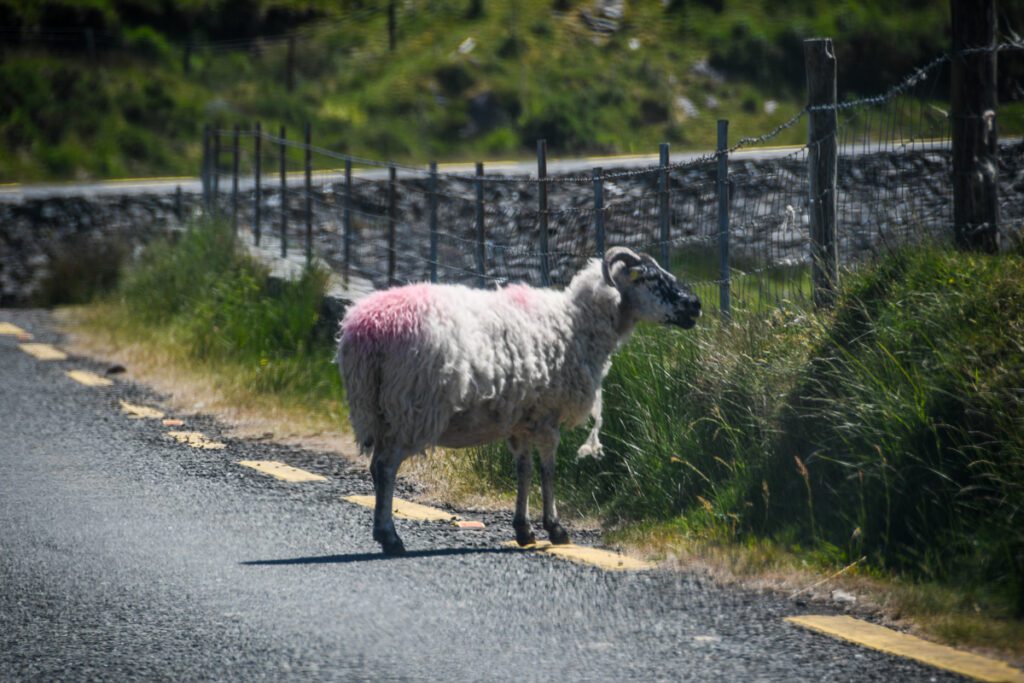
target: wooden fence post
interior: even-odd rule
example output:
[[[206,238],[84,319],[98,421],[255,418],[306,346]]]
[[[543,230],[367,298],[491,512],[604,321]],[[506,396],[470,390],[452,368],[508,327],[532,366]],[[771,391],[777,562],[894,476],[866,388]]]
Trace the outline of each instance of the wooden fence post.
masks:
[[[203,143],[200,173],[204,213],[208,214],[210,210],[210,158],[211,128],[209,124],[205,124],[203,130]]]
[[[286,66],[286,88],[288,92],[293,92],[295,84],[295,60],[296,38],[294,34],[289,34],[287,41]]]
[[[239,166],[240,144],[240,129],[238,124],[235,124],[233,128],[232,148],[233,152],[232,161],[232,186],[231,221],[233,234],[237,237],[238,229],[237,225],[238,207],[239,185]]]
[[[396,257],[396,226],[397,220],[396,197],[396,169],[395,165],[388,165],[388,172],[387,216],[388,222],[387,245],[387,270],[388,286],[395,285]]]
[[[669,143],[661,143],[659,147],[659,174],[658,178],[659,200],[660,249],[659,250],[661,267],[666,270],[670,270],[670,251],[669,247],[670,235],[670,218],[669,185],[668,167],[669,163]]]
[[[810,196],[810,225],[813,295],[816,306],[831,304],[838,281],[838,243],[836,237],[837,198],[836,191],[837,163],[837,114],[835,106],[837,101],[837,64],[831,39],[826,38],[804,40],[805,65],[808,91],[809,120],[808,149],[808,169]]]
[[[549,283],[548,234],[548,211],[546,155],[547,149],[546,140],[541,139],[537,141],[538,183],[539,237],[541,281],[542,286],[547,287]]]
[[[262,167],[261,148],[262,136],[261,123],[256,121],[254,135],[254,212],[253,227],[254,241],[256,246],[260,246],[261,236],[261,203],[262,199],[261,186],[261,171]]]
[[[345,158],[345,195],[343,213],[343,279],[346,287],[349,283],[351,255],[352,229],[351,222],[351,209],[353,201],[352,174],[352,164],[351,159]]]
[[[484,167],[483,162],[476,162],[476,178],[475,182],[476,202],[475,224],[476,228],[476,256],[477,286],[483,289],[486,285],[485,274],[486,266],[484,212],[484,187],[483,183]]]
[[[213,150],[211,160],[212,186],[212,213],[215,218],[220,214],[219,203],[219,171],[221,151],[221,138],[219,128],[215,128],[213,132]]]
[[[288,203],[286,172],[286,128],[282,125],[280,129],[279,152],[280,190],[281,209],[280,222],[280,254],[282,258],[286,258],[288,247],[287,241]]]
[[[728,182],[728,120],[717,120],[717,152],[718,156],[717,173],[718,215],[720,263],[720,285],[719,289],[720,299],[720,310],[723,318],[728,319],[731,315],[731,298],[730,241],[729,191]]]
[[[312,217],[313,213],[312,200],[312,174],[311,125],[308,121],[305,124],[305,147],[305,247],[306,265],[309,266],[312,262]]]
[[[601,167],[597,167],[592,170],[592,174],[594,193],[594,214],[596,254],[598,258],[603,258],[606,249],[605,242],[604,208],[603,193],[603,171]]]
[[[430,162],[429,191],[429,224],[430,246],[430,280],[433,284],[438,282],[437,264],[438,256],[438,185],[437,162]]]
[[[994,0],[951,0],[952,40],[951,93],[954,217],[955,240],[959,247],[993,252],[999,249],[998,170],[998,134],[996,122],[997,107],[995,34],[996,16]]]

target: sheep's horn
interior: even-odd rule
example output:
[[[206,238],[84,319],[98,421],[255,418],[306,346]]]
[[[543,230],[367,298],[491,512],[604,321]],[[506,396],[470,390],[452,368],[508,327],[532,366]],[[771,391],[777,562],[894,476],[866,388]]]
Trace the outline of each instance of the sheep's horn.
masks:
[[[605,282],[610,286],[614,287],[615,285],[611,277],[612,266],[618,261],[623,261],[627,267],[632,267],[638,265],[642,262],[641,258],[633,251],[625,247],[612,247],[606,251],[605,255],[602,262],[602,272]]]

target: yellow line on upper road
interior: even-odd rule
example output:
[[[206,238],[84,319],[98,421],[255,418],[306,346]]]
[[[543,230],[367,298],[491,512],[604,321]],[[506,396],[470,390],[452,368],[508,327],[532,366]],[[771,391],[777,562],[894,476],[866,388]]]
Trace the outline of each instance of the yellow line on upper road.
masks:
[[[0,321],[0,335],[11,336],[18,336],[28,334],[25,330],[9,322]]]
[[[400,518],[417,521],[442,521],[449,522],[458,517],[454,513],[394,497],[392,505],[393,516]],[[375,495],[350,495],[342,497],[346,501],[372,509],[375,505]]]
[[[326,481],[328,479],[321,475],[310,472],[276,461],[247,461],[239,461],[237,464],[254,469],[260,472],[284,481],[293,482]]]
[[[191,447],[200,449],[217,450],[227,448],[224,443],[209,440],[206,436],[199,432],[191,431],[171,431],[166,434],[180,443],[187,445]]]
[[[49,344],[37,343],[25,343],[18,345],[22,350],[38,360],[45,361],[52,361],[50,360],[61,361],[67,359],[67,355],[62,351]]]
[[[68,377],[77,382],[84,385],[94,387],[100,387],[111,386],[114,382],[107,378],[98,375],[89,371],[81,370],[70,370],[65,373]]]
[[[551,555],[569,560],[577,563],[591,565],[607,571],[644,571],[654,569],[656,564],[648,561],[632,558],[616,552],[590,547],[571,544],[559,545],[554,545],[547,541],[540,541],[535,544],[523,547],[523,551],[531,551]],[[514,540],[504,544],[509,547],[521,548]]]
[[[1024,673],[1001,661],[930,642],[910,635],[847,616],[806,615],[787,617],[786,620],[799,626],[889,654],[912,659],[928,665],[982,681],[1016,683],[1024,683]]]
[[[122,409],[129,417],[137,419],[141,418],[154,419],[160,419],[164,418],[165,414],[158,410],[150,407],[133,404],[121,399],[120,405]]]

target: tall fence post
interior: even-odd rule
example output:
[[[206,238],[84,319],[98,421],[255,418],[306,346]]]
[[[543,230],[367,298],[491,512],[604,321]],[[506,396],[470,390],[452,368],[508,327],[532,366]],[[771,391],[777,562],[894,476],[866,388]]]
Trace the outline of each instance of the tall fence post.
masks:
[[[387,245],[388,254],[387,263],[387,275],[389,287],[395,284],[396,256],[396,224],[397,220],[396,207],[396,167],[393,165],[388,165],[388,203],[387,210],[388,222]]]
[[[437,284],[438,278],[437,268],[438,264],[438,187],[437,162],[431,162],[429,167],[430,171],[429,180],[429,224],[430,246],[430,281]]]
[[[311,124],[307,121],[305,124],[305,147],[305,253],[307,267],[312,263],[312,216],[313,212],[312,199],[312,165]]]
[[[239,181],[240,132],[240,127],[236,123],[233,128],[232,151],[232,184],[231,221],[233,234],[237,237],[238,229],[237,221],[238,215]]]
[[[959,247],[991,252],[999,249],[998,165],[997,95],[996,82],[997,55],[995,49],[996,12],[994,0],[951,0],[952,41],[951,89],[954,219],[955,240]]]
[[[212,213],[215,218],[220,214],[219,205],[219,178],[220,174],[219,170],[221,151],[221,138],[219,128],[213,130],[213,149],[211,161],[212,185]]]
[[[295,83],[295,61],[296,39],[295,34],[289,34],[287,41],[286,64],[286,90],[291,93],[294,89]]]
[[[720,310],[723,318],[728,319],[731,315],[731,280],[729,250],[730,242],[729,190],[728,183],[728,120],[717,120],[717,180],[716,184],[718,199],[718,218],[720,265],[719,280]]]
[[[280,128],[279,151],[280,193],[281,206],[280,225],[280,254],[282,258],[286,258],[288,249],[287,238],[288,210],[288,201],[286,171],[286,128],[282,125]]]
[[[345,159],[345,195],[343,213],[343,277],[346,287],[349,282],[351,255],[352,229],[351,222],[352,192],[352,164],[351,159]]]
[[[175,213],[176,219],[179,225],[183,223],[184,212],[183,207],[183,195],[181,186],[177,184],[175,191]]]
[[[599,258],[603,258],[606,249],[605,242],[604,208],[603,195],[603,171],[601,167],[595,167],[592,172],[594,197],[594,216],[595,238],[596,251]]]
[[[660,238],[660,257],[661,265],[665,270],[670,270],[670,255],[669,251],[670,229],[669,180],[668,174],[669,156],[669,143],[661,143],[659,147],[659,212]]]
[[[476,162],[476,178],[475,182],[476,188],[476,259],[477,283],[480,288],[486,287],[485,272],[486,266],[484,212],[484,187],[483,183],[484,167],[483,162]]]
[[[537,145],[539,221],[539,237],[541,284],[546,287],[549,285],[548,234],[548,214],[547,169],[546,162],[547,148],[546,139],[539,139]]]
[[[809,122],[808,127],[808,167],[810,198],[810,235],[811,243],[813,296],[815,305],[828,305],[832,301],[838,280],[838,243],[836,237],[837,196],[836,191],[837,163],[837,114],[835,105],[837,100],[837,65],[831,39],[826,38],[804,40],[805,65],[808,91]]]
[[[261,234],[261,204],[262,200],[261,183],[262,158],[261,153],[262,132],[260,122],[256,122],[254,133],[254,208],[253,229],[254,241],[256,246],[260,246]]]
[[[200,174],[203,205],[204,213],[209,213],[210,207],[210,161],[211,133],[210,124],[205,124],[203,130],[203,144]]]

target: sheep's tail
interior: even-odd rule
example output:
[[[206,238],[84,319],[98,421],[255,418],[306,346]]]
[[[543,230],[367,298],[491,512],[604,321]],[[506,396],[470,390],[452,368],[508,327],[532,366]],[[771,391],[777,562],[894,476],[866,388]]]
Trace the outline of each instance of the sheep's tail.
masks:
[[[591,411],[591,416],[593,419],[593,426],[586,440],[577,451],[577,459],[588,457],[597,459],[603,457],[603,448],[599,438],[599,433],[603,423],[602,412],[602,395],[600,387],[595,395],[595,399]]]
[[[337,358],[349,406],[349,418],[360,450],[364,453],[370,452],[375,444],[379,440],[381,363],[380,354],[372,351],[367,352],[347,342],[343,331],[339,341]]]

